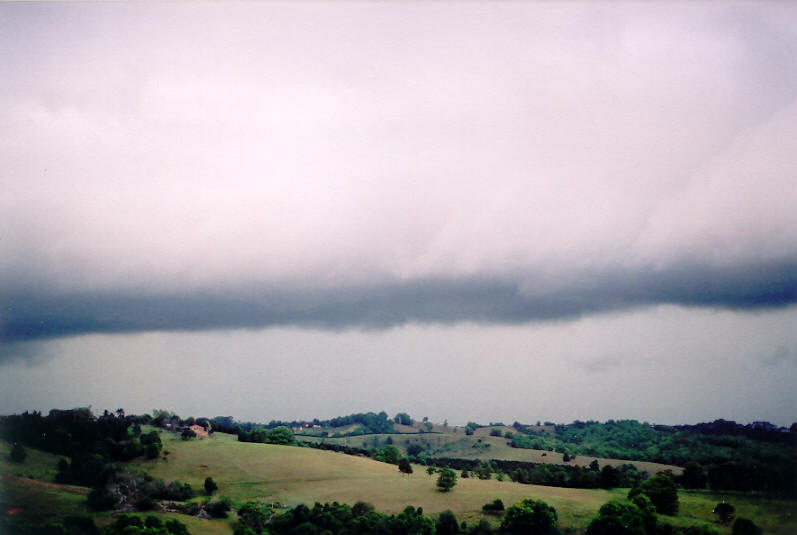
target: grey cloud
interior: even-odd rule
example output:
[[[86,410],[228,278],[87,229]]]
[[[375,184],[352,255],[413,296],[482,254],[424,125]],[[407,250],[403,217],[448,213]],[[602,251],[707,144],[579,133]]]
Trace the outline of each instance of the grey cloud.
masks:
[[[518,323],[572,318],[584,315],[649,305],[668,304],[748,310],[759,310],[790,306],[797,302],[797,262],[719,270],[703,266],[683,267],[679,270],[662,273],[653,271],[593,273],[582,282],[551,291],[524,292],[517,282],[484,279],[430,280],[372,286],[298,290],[239,289],[234,292],[178,292],[151,294],[107,291],[103,293],[66,293],[6,292],[0,296],[6,305],[2,320],[2,340],[8,348],[22,342],[92,333],[114,333],[162,330],[196,330],[294,325],[330,329],[355,328],[384,328],[411,322],[451,323],[464,322],[491,323]]]
[[[0,334],[6,355],[19,354],[23,343],[83,334],[295,325],[328,328],[382,328],[409,322],[517,323],[554,320],[662,303],[746,310],[791,306],[797,299],[797,166],[792,145],[797,133],[796,9],[783,3],[688,5],[469,4],[465,6],[361,3],[313,7],[264,3],[231,7],[136,4],[0,5],[0,77],[10,82],[0,86],[0,281]]]
[[[590,373],[599,373],[612,370],[627,365],[629,359],[619,355],[617,356],[606,356],[585,360],[572,361],[575,365]]]
[[[793,359],[793,355],[789,346],[784,344],[780,346],[774,351],[764,356],[762,360],[762,364],[768,367],[776,367],[789,360]]]

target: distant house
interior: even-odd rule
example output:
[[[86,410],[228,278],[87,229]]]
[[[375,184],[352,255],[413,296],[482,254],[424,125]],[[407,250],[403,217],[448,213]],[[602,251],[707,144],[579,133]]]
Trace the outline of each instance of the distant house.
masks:
[[[198,437],[207,437],[208,433],[206,429],[202,426],[196,424],[189,427]]]

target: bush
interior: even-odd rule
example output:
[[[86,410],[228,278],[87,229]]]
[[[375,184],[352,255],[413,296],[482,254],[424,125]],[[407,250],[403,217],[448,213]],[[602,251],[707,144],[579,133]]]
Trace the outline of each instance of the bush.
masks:
[[[679,507],[677,487],[671,475],[665,472],[661,472],[643,482],[640,486],[632,488],[629,492],[628,498],[632,499],[637,495],[642,493],[648,496],[659,514],[672,515],[677,514]]]
[[[241,525],[249,529],[256,534],[262,533],[265,528],[267,519],[265,514],[259,510],[257,504],[252,502],[248,502],[237,510],[238,519]]]
[[[447,492],[453,488],[456,484],[456,473],[449,468],[443,468],[441,471],[436,484],[439,489],[444,492]]]
[[[717,515],[719,523],[724,525],[730,523],[733,519],[735,515],[735,508],[730,504],[726,502],[719,502],[715,507],[713,511],[714,514]]]
[[[213,502],[207,502],[204,506],[205,511],[210,515],[215,518],[227,518],[227,514],[231,509],[231,499],[223,497],[217,501]]]
[[[697,525],[687,527],[683,530],[684,535],[720,535],[718,531],[713,527],[707,524]]]
[[[10,460],[16,463],[24,463],[27,453],[25,449],[21,444],[15,443],[11,449],[9,456]]]
[[[399,471],[405,474],[411,474],[413,473],[413,469],[408,459],[406,458],[401,458],[398,464],[398,467]]]
[[[150,511],[154,509],[156,505],[156,503],[153,499],[148,496],[143,496],[136,501],[135,506],[138,511]]]
[[[555,509],[542,501],[535,501],[527,499],[508,508],[499,529],[505,532],[528,535],[557,535],[560,533],[557,525],[558,517]]]
[[[99,535],[99,530],[96,526],[93,519],[88,516],[67,516],[63,522],[68,531],[75,535]]]
[[[204,483],[204,488],[205,490],[207,495],[212,495],[218,488],[217,484],[215,483],[211,477],[207,477]]]
[[[492,503],[483,504],[482,511],[487,514],[499,514],[505,510],[505,506],[501,499],[495,499]]]
[[[90,491],[87,497],[88,505],[93,511],[101,511],[110,510],[114,508],[116,501],[114,497],[104,489],[95,488]]]
[[[737,518],[733,525],[732,535],[761,535],[763,530],[759,527],[752,521],[746,518]]]
[[[385,445],[374,453],[373,458],[376,460],[387,463],[392,464],[398,465],[401,458],[400,452],[395,446],[391,445]]]
[[[585,535],[646,535],[645,523],[642,511],[634,504],[617,500],[613,500],[603,505],[599,510],[598,515],[590,522]]]
[[[456,535],[459,531],[459,525],[455,515],[452,511],[447,510],[440,513],[436,524],[436,535]]]
[[[176,519],[170,519],[165,522],[165,526],[168,532],[172,535],[190,535],[186,525]]]
[[[157,444],[147,444],[144,448],[145,456],[146,454],[147,459],[153,459],[157,458],[160,451]]]

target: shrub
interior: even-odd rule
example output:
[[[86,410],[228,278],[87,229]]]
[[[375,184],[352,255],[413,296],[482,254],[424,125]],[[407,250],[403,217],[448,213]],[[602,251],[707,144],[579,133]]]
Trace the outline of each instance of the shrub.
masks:
[[[223,497],[217,501],[213,502],[207,502],[204,506],[205,511],[213,517],[216,518],[227,518],[227,514],[231,509],[231,499]]]
[[[452,511],[447,510],[440,513],[436,524],[436,535],[454,535],[459,532],[459,525],[455,515]]]
[[[715,507],[713,511],[714,514],[717,515],[719,523],[724,525],[730,523],[733,519],[735,515],[735,508],[730,504],[726,502],[719,502]]]
[[[527,499],[508,508],[500,527],[501,531],[526,535],[557,535],[560,533],[557,525],[558,517],[555,509],[542,501],[535,501]]]
[[[456,484],[456,473],[449,468],[443,468],[441,471],[436,484],[441,491],[446,492],[452,489]]]
[[[9,456],[10,460],[16,463],[24,463],[27,453],[24,447],[20,443],[15,443],[11,449]]]
[[[643,493],[648,496],[659,514],[672,515],[677,514],[679,506],[678,500],[677,487],[671,475],[663,471],[644,481],[640,486],[632,488],[629,492],[628,498],[632,499],[638,494]]]
[[[501,499],[496,498],[493,502],[489,503],[483,505],[482,511],[487,514],[499,514],[505,510],[505,506]]]
[[[215,483],[211,477],[207,477],[205,480],[204,484],[204,488],[206,492],[207,495],[212,495],[218,488],[217,484]]]
[[[250,529],[257,534],[261,533],[265,528],[267,519],[265,514],[259,510],[258,505],[252,502],[248,502],[237,510],[238,519],[241,525]]]
[[[763,530],[752,521],[746,518],[737,518],[733,525],[732,535],[761,535]]]
[[[599,510],[598,515],[590,522],[585,535],[646,535],[646,532],[643,513],[635,504],[617,500],[613,500],[603,505]]]
[[[103,511],[113,509],[115,505],[116,501],[114,497],[104,489],[96,488],[90,491],[87,497],[88,505],[93,511]]]

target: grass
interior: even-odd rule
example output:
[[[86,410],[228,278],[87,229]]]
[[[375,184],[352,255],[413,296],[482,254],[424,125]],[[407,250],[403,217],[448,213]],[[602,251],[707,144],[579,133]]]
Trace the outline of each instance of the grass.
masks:
[[[77,514],[90,514],[86,504],[86,496],[88,489],[77,487],[47,483],[4,473],[0,479],[2,490],[0,494],[0,509],[9,514],[19,514],[36,523],[44,524],[59,520],[65,516]]]
[[[443,493],[436,490],[436,477],[427,475],[422,466],[414,466],[415,472],[408,476],[401,475],[395,466],[363,458],[320,450],[238,442],[235,437],[218,433],[207,439],[186,442],[171,434],[163,433],[164,448],[171,452],[167,461],[137,461],[135,465],[161,479],[186,481],[196,488],[201,488],[206,477],[211,476],[219,487],[218,494],[228,496],[236,502],[256,500],[294,506],[300,503],[329,502],[335,501],[352,504],[360,500],[370,502],[380,511],[396,513],[408,505],[422,506],[425,512],[433,514],[450,508],[461,519],[473,522],[481,518],[481,506],[497,497],[509,504],[528,498],[544,499],[557,508],[564,525],[585,525],[603,503],[616,496],[616,492],[597,490],[571,489],[516,484],[508,481],[460,479],[453,492]]]
[[[433,515],[447,509],[453,510],[459,520],[475,523],[481,518],[481,506],[499,497],[507,506],[526,498],[541,499],[555,507],[566,533],[582,533],[601,505],[610,500],[624,497],[628,489],[600,490],[574,489],[517,484],[510,481],[459,479],[451,492],[443,493],[436,490],[436,476],[428,476],[422,466],[414,466],[415,472],[408,476],[401,475],[395,466],[377,462],[369,459],[313,449],[238,442],[234,436],[217,433],[206,439],[183,441],[176,434],[163,431],[164,450],[171,451],[167,460],[140,460],[130,463],[130,468],[145,470],[156,477],[189,483],[200,492],[206,477],[211,476],[220,488],[216,494],[231,497],[235,506],[249,500],[280,503],[284,506],[335,501],[352,504],[359,500],[370,502],[381,512],[397,513],[407,505],[422,506],[426,514]],[[737,515],[750,518],[763,527],[766,535],[792,535],[797,532],[796,502],[743,494],[680,491],[681,511],[677,517],[661,517],[661,521],[680,526],[711,522],[723,535],[730,534],[730,528],[718,526],[711,512],[716,503],[724,499],[736,506]],[[29,511],[48,511],[38,520],[55,519],[68,514],[87,514],[84,488],[43,483],[11,475],[8,470],[11,463],[3,462],[0,466],[3,475],[4,490],[0,503],[5,507],[23,506]],[[183,515],[156,515],[165,518],[174,517],[185,523],[193,534],[230,534],[236,516],[226,520],[205,520]],[[36,455],[29,449],[28,468],[43,475],[57,457],[44,454]],[[95,515],[98,526],[106,525],[113,519],[110,513]],[[496,517],[487,517],[495,526],[500,520]]]
[[[27,455],[25,461],[22,463],[11,462],[8,458],[11,448],[11,444],[3,440],[0,440],[0,473],[9,474],[24,477],[29,477],[41,481],[53,481],[57,471],[56,467],[58,462],[62,457],[30,448],[25,448]]]
[[[608,465],[617,467],[623,464],[631,464],[641,471],[646,471],[652,474],[669,469],[675,474],[681,474],[682,468],[677,466],[651,462],[601,458],[589,456],[578,456],[573,460],[565,462],[562,454],[548,451],[517,448],[510,447],[506,438],[489,436],[490,428],[480,428],[471,436],[465,435],[464,430],[454,433],[394,434],[366,435],[336,438],[326,438],[302,436],[297,438],[311,442],[324,441],[328,443],[364,448],[380,447],[390,437],[394,445],[406,455],[406,446],[413,443],[428,446],[429,457],[451,457],[478,460],[487,460],[494,459],[564,465],[580,465],[586,467],[595,459],[601,467]]]

